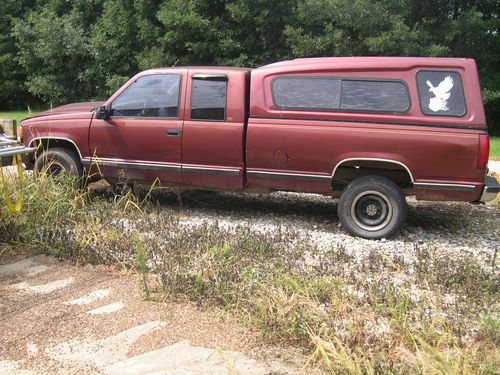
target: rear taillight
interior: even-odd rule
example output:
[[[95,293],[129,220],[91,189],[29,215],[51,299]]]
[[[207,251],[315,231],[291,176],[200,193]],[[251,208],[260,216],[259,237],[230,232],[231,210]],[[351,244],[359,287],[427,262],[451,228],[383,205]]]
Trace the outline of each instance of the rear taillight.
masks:
[[[489,156],[489,138],[487,134],[484,134],[479,136],[479,151],[477,167],[480,169],[485,169],[487,165]]]

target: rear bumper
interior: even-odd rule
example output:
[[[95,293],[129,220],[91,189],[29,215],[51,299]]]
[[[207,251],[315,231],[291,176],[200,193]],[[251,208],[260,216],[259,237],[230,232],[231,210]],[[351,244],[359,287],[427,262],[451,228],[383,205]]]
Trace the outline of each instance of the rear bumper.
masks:
[[[500,192],[500,185],[494,177],[488,176],[485,177],[483,192],[479,201],[482,202],[486,202],[494,200],[499,192]]]

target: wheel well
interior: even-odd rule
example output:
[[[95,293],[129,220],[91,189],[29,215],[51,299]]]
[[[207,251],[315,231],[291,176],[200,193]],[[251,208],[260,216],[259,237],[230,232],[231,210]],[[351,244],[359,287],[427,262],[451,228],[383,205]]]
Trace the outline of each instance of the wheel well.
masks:
[[[368,175],[373,175],[382,176],[392,181],[402,189],[407,189],[412,187],[413,181],[411,173],[406,166],[397,162],[381,160],[372,160],[355,159],[342,162],[335,168],[332,178],[332,191],[340,191],[351,182],[357,178]]]
[[[31,146],[37,147],[37,151],[30,156],[30,162],[32,167],[36,158],[42,152],[50,148],[61,148],[66,149],[72,151],[77,155],[81,163],[81,155],[78,149],[74,143],[68,140],[63,139],[49,138],[40,138],[32,141]]]

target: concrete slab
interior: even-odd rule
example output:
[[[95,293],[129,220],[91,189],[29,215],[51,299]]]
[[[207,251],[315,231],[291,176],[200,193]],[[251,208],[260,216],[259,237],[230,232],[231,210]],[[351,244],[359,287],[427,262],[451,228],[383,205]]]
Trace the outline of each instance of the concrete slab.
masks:
[[[27,258],[17,262],[9,264],[0,265],[0,276],[12,275],[19,274],[25,274],[29,276],[33,276],[37,274],[45,271],[49,269],[49,267],[45,265],[41,264],[35,264],[33,258]]]
[[[88,314],[93,315],[109,314],[121,310],[125,305],[121,302],[116,302],[88,311]]]
[[[45,284],[35,285],[31,285],[27,282],[22,282],[15,284],[11,285],[10,288],[21,290],[38,294],[45,294],[50,293],[58,289],[64,288],[73,283],[74,279],[71,277],[63,279],[57,280]]]
[[[105,368],[103,372],[110,375],[130,375],[153,374],[198,375],[215,375],[238,374],[261,375],[269,374],[269,368],[256,361],[245,356],[240,353],[217,350],[191,345],[186,341],[182,341],[155,351],[149,352],[114,364]]]
[[[98,300],[106,297],[110,295],[110,290],[108,289],[101,289],[92,292],[80,298],[65,302],[65,304],[70,305],[86,305]]]

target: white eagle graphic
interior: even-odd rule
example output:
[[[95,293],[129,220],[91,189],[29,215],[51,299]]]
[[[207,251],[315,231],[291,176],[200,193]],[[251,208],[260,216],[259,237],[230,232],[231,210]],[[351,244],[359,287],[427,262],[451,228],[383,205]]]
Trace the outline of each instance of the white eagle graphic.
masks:
[[[427,79],[426,84],[430,87],[429,91],[433,93],[436,97],[431,98],[429,102],[429,109],[434,112],[443,111],[448,111],[449,109],[447,106],[450,95],[449,91],[453,88],[454,84],[453,78],[450,76],[446,76],[439,84],[437,87],[434,87],[431,82]]]

